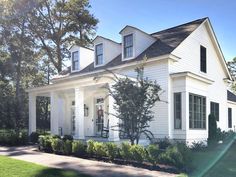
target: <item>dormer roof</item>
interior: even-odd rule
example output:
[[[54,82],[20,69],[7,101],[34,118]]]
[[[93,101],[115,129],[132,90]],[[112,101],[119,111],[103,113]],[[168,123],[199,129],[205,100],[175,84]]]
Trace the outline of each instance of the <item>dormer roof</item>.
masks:
[[[93,42],[99,38],[101,38],[108,41],[115,43],[119,45],[120,45],[122,44],[108,38],[106,38],[102,36],[98,36],[100,35],[96,36],[94,40],[91,42]]]
[[[196,20],[180,25],[167,29],[157,32],[149,34],[147,35],[153,36],[156,40],[156,41],[140,54],[133,59],[131,60],[122,60],[122,55],[120,54],[113,59],[105,65],[104,65],[100,67],[94,67],[94,63],[89,64],[87,67],[77,73],[71,73],[71,75],[74,74],[84,74],[101,70],[101,71],[107,69],[112,68],[131,63],[135,63],[135,62],[143,60],[143,59],[145,55],[148,59],[159,57],[170,55],[181,43],[203,23],[206,22],[210,24],[210,22],[208,18],[203,18]],[[122,29],[120,33],[127,27],[130,27],[140,31],[143,33],[148,34],[140,30],[140,29],[127,25],[126,27]],[[231,78],[230,74],[228,78]],[[106,38],[105,38],[107,40],[111,40]]]

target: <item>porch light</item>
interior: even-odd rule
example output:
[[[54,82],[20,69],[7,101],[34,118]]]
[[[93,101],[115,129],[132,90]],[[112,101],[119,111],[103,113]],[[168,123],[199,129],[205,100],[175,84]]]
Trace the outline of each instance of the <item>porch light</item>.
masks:
[[[89,110],[88,112],[89,109],[87,105],[85,103],[84,106],[84,115],[86,118],[89,114]]]

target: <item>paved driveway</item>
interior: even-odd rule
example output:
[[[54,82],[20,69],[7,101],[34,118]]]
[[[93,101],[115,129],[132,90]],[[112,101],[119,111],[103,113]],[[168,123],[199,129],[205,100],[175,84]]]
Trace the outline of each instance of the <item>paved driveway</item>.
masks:
[[[178,175],[163,172],[153,171],[148,170],[129,166],[119,165],[108,163],[72,157],[58,155],[38,152],[36,148],[32,146],[28,146],[26,147],[0,147],[0,155],[4,155],[12,157],[12,158],[26,161],[31,162],[42,165],[55,168],[72,169],[82,173],[90,175],[94,177],[173,177]]]

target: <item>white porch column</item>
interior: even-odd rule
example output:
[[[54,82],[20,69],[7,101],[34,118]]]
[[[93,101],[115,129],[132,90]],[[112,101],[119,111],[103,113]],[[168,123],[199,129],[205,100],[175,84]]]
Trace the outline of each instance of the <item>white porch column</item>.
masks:
[[[109,141],[118,141],[120,140],[119,135],[119,130],[118,132],[119,127],[117,126],[119,123],[119,119],[116,117],[112,115],[116,114],[116,110],[114,108],[115,101],[112,96],[109,95]],[[110,89],[112,89],[112,85],[109,85]]]
[[[50,127],[51,134],[58,135],[59,135],[59,119],[58,104],[58,97],[57,93],[53,92],[51,92],[50,95],[50,117],[51,115],[50,120],[51,118],[50,123],[51,124]]]
[[[81,88],[75,88],[75,137],[79,139],[85,139],[84,126],[84,90]]]
[[[32,132],[36,132],[36,95],[32,93],[29,93],[29,132],[28,130],[29,136]]]

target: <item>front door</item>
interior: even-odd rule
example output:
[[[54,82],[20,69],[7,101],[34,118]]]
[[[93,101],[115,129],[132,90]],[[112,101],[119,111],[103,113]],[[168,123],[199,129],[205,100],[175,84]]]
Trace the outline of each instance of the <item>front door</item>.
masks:
[[[104,120],[104,99],[102,98],[97,98],[95,101],[95,120],[96,118],[95,131],[97,136],[101,136],[102,128],[103,130]]]

